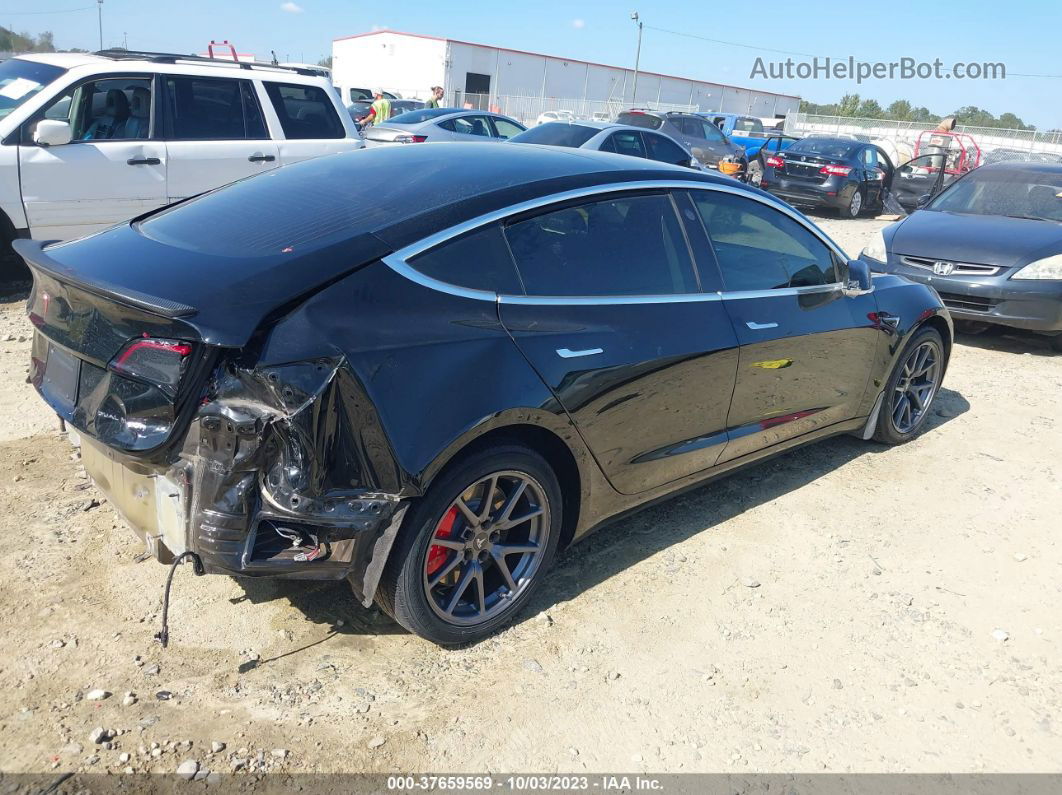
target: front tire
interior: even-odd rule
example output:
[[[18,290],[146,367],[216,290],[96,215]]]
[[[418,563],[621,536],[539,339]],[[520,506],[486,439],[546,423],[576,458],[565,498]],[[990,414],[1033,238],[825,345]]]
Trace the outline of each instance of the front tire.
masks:
[[[912,338],[905,347],[887,383],[873,438],[882,443],[893,445],[903,444],[914,438],[923,430],[942,380],[945,365],[943,339],[934,328],[922,327]]]
[[[441,646],[454,646],[482,640],[510,622],[528,601],[554,558],[562,527],[562,493],[556,476],[543,457],[523,446],[507,444],[473,454],[437,479],[406,516],[375,595],[380,607],[408,630]]]

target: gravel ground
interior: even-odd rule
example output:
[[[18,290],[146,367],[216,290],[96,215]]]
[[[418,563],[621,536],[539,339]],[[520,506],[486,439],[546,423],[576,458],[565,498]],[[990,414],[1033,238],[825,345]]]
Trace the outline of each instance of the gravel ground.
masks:
[[[1062,771],[1062,550],[1058,540],[1062,446],[1062,361],[1040,338],[997,334],[960,338],[926,434],[904,447],[886,448],[844,437],[796,451],[618,522],[565,553],[518,624],[467,650],[440,651],[357,604],[342,584],[246,582],[179,571],[174,584],[170,649],[154,645],[166,568],[137,560],[142,547],[83,474],[55,419],[24,382],[31,330],[19,299],[0,303],[0,612],[0,771],[191,771],[230,773],[441,771],[912,771]],[[852,255],[883,221],[819,220]]]

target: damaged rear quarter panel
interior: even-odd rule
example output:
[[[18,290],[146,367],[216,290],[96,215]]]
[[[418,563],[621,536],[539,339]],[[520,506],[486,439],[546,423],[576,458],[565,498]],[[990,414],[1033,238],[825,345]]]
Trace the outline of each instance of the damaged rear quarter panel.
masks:
[[[195,490],[199,550],[208,566],[228,570],[239,560],[240,573],[283,574],[276,559],[267,565],[254,560],[255,529],[265,520],[314,526],[333,544],[333,558],[292,568],[289,577],[349,577],[365,602],[370,602],[407,502],[422,493],[431,477],[463,446],[485,432],[522,421],[551,429],[565,440],[584,466],[587,458],[567,417],[518,351],[498,319],[495,303],[449,295],[417,285],[378,261],[314,295],[265,331],[258,348],[229,363],[218,378],[212,400],[202,407],[189,442],[208,465],[195,468],[203,480]]]

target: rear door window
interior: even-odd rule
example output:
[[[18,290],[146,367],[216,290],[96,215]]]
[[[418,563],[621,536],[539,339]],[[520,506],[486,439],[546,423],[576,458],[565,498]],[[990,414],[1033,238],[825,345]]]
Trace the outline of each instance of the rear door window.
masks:
[[[222,78],[188,77],[167,75],[164,79],[166,116],[165,137],[170,140],[232,140],[269,138],[252,84],[245,80]]]
[[[727,291],[752,291],[831,284],[837,281],[834,256],[830,248],[806,228],[781,212],[758,201],[723,192],[698,190],[690,192],[712,243]]]
[[[528,295],[564,296],[668,295],[698,292],[690,255],[670,196],[662,194],[624,196],[566,207],[506,225],[505,234]]]
[[[457,286],[511,295],[523,293],[511,255],[499,225],[493,224],[441,244],[425,253],[410,259],[409,265],[419,272],[434,279]]]
[[[288,84],[265,81],[264,86],[278,116],[286,139],[333,139],[345,137],[345,130],[328,93],[320,86]]]

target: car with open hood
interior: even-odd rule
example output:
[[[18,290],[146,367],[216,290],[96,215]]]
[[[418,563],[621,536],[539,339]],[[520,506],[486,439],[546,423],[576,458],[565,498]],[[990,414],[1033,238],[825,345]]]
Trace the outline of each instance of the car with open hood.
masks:
[[[949,315],[932,289],[892,275],[872,276],[805,217],[767,194],[718,175],[608,153],[550,147],[428,143],[325,157],[254,177],[79,240],[55,245],[23,240],[15,244],[35,275],[27,310],[34,327],[29,381],[77,435],[88,473],[161,561],[193,560],[198,571],[254,577],[348,580],[364,604],[376,602],[405,627],[443,645],[474,641],[500,628],[525,606],[558,551],[613,517],[788,449],[843,432],[900,444],[924,429],[952,347]]]

